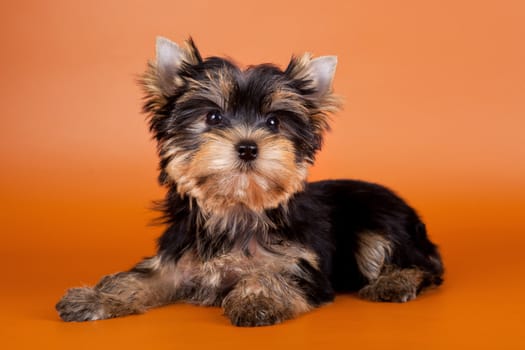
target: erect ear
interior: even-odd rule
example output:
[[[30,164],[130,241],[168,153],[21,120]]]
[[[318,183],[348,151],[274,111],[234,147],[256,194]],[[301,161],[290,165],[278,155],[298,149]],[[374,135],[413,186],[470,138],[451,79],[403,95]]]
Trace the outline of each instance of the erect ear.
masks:
[[[166,38],[162,37],[157,37],[156,44],[156,61],[157,73],[161,86],[165,92],[170,92],[176,84],[175,80],[178,72],[181,68],[183,64],[195,65],[201,62],[202,60],[201,56],[192,39],[190,38],[186,41],[184,47],[181,48],[180,46]]]
[[[179,76],[179,71],[187,66],[197,65],[202,62],[201,56],[192,39],[190,38],[184,42],[182,47],[164,37],[157,37],[156,44],[156,60],[153,62],[149,62],[148,67],[141,80],[141,82],[146,94],[146,102],[144,109],[148,112],[154,112],[162,107],[166,103],[166,98],[174,93],[176,89],[181,83]]]
[[[337,56],[323,56],[313,59],[309,53],[307,53],[299,57],[292,57],[292,58],[285,72],[289,76],[295,80],[303,81],[302,87],[304,87],[303,93],[314,98],[322,98],[332,93],[332,86],[337,64]]]
[[[323,56],[313,59],[309,53],[297,57],[293,57],[284,73],[292,80],[294,87],[298,89],[301,95],[311,103],[309,110],[311,124],[316,137],[316,141],[314,147],[316,151],[321,148],[324,132],[329,129],[329,121],[328,114],[339,110],[341,103],[339,97],[333,93],[333,80],[337,63],[337,56]]]
[[[163,90],[168,90],[173,83],[176,75],[183,61],[183,53],[181,48],[175,43],[163,37],[157,37],[156,44],[156,64],[159,87]]]
[[[310,61],[310,74],[316,90],[315,94],[319,97],[321,97],[332,92],[332,84],[336,69],[337,61],[337,56],[323,56],[314,59]]]

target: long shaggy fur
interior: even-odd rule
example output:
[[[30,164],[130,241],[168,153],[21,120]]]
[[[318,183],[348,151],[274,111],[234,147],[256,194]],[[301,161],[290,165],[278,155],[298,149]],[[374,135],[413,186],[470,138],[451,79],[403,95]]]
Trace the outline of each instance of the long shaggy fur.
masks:
[[[294,317],[333,300],[335,293],[357,291],[360,297],[375,301],[405,302],[412,299],[425,288],[442,284],[443,267],[437,248],[427,237],[425,226],[413,209],[391,191],[379,185],[353,180],[341,180],[306,183],[307,173],[329,127],[328,115],[339,108],[340,103],[331,86],[336,62],[335,57],[312,58],[310,54],[293,57],[285,70],[268,63],[241,69],[229,60],[216,57],[203,59],[191,38],[181,47],[163,38],[157,40],[157,60],[149,63],[141,82],[145,95],[144,110],[148,115],[150,128],[157,142],[160,161],[159,183],[167,188],[166,198],[160,205],[166,230],[159,239],[157,256],[146,259],[128,271],[104,277],[94,288],[71,288],[56,306],[60,316],[67,321],[95,320],[143,312],[149,308],[179,301],[223,307],[225,314],[235,326],[271,325]]]

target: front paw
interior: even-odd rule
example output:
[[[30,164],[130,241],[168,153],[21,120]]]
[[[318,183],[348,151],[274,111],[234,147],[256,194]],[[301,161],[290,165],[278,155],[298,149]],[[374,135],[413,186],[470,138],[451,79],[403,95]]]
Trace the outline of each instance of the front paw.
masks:
[[[63,320],[68,322],[77,321],[75,322],[98,320],[106,318],[104,310],[102,305],[99,301],[96,290],[95,292],[92,288],[74,288],[68,290],[62,298],[56,305],[56,309]]]
[[[241,299],[233,297],[226,298],[223,303],[223,306],[225,314],[230,320],[233,325],[241,327],[251,327],[273,325],[279,323],[290,317],[286,317],[286,313],[279,309],[271,299],[261,296],[249,296]]]

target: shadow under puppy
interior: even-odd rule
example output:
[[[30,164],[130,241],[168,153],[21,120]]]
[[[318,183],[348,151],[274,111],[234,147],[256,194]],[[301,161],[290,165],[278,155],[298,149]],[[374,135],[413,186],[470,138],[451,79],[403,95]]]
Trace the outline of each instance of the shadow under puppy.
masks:
[[[160,162],[160,183],[169,189],[162,208],[167,229],[158,241],[158,255],[146,259],[128,271],[106,276],[94,287],[69,289],[55,307],[64,321],[98,320],[143,312],[150,308],[180,301],[204,305],[222,306],[227,317],[237,326],[258,326],[275,324],[299,315],[334,299],[334,292],[357,291],[362,298],[377,301],[404,302],[414,299],[423,288],[442,283],[443,266],[437,248],[427,237],[424,225],[414,210],[389,190],[376,184],[349,180],[306,182],[307,172],[322,144],[323,136],[328,127],[327,114],[337,110],[339,103],[332,91],[332,82],[337,62],[336,57],[328,56],[312,59],[309,54],[293,58],[284,71],[271,64],[256,65],[243,70],[226,59],[214,57],[203,59],[191,39],[180,46],[164,38],[157,38],[156,62],[150,62],[141,82],[146,94],[144,110],[149,114],[150,127],[158,143]]]

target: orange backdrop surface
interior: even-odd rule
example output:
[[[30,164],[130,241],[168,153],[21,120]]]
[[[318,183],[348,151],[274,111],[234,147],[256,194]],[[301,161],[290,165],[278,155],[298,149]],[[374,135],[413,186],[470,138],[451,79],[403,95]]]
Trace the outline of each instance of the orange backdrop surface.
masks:
[[[525,203],[525,3],[521,1],[378,1],[174,1],[40,1],[18,0],[0,4],[0,90],[1,112],[0,141],[0,261],[3,267],[1,283],[0,344],[2,348],[182,348],[305,349],[330,348],[447,349],[451,348],[524,349],[525,309],[524,207]],[[67,287],[95,283],[100,276],[130,267],[142,257],[153,254],[161,228],[147,225],[156,214],[148,210],[151,200],[162,198],[163,191],[156,183],[156,155],[141,110],[141,92],[134,82],[154,53],[155,36],[162,35],[179,42],[191,34],[204,55],[226,55],[243,65],[270,62],[284,66],[292,54],[309,51],[317,55],[339,55],[335,89],[345,100],[345,109],[333,117],[333,130],[309,175],[312,180],[349,177],[378,182],[393,188],[417,208],[427,223],[432,239],[441,246],[447,271],[445,285],[408,304],[374,304],[351,295],[339,296],[333,304],[278,326],[244,330],[230,326],[219,309],[180,305],[154,310],[144,315],[83,324],[61,323],[53,307]]]

